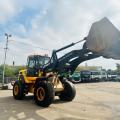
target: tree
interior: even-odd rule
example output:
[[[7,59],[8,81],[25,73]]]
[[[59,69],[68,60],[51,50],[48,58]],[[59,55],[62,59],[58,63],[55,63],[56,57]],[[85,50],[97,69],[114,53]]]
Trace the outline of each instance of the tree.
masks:
[[[13,77],[17,76],[19,72],[21,69],[25,69],[25,66],[14,66],[6,65],[5,73],[5,77]],[[3,66],[4,65],[0,65],[0,74],[2,77]]]
[[[76,70],[76,71],[87,70],[98,70],[98,67],[96,66],[86,66],[88,67],[84,66],[78,66]]]

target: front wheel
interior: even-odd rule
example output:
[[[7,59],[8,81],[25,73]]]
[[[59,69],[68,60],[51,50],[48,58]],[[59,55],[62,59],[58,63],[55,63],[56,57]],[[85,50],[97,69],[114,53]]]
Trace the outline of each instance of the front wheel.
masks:
[[[72,101],[74,98],[76,94],[76,90],[74,84],[68,81],[64,81],[63,83],[64,89],[59,96],[60,100],[65,101]]]
[[[47,107],[53,102],[54,98],[54,88],[53,87],[50,83],[46,82],[40,82],[35,86],[34,95],[35,103],[40,106],[43,107]]]
[[[24,90],[24,85],[19,81],[15,81],[14,85],[13,86],[13,95],[15,99],[19,100],[23,99],[25,95]]]

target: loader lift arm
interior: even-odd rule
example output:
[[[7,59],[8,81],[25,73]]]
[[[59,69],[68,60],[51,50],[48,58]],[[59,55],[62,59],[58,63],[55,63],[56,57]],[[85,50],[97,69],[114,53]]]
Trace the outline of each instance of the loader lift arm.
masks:
[[[59,58],[57,57],[57,53],[68,48],[73,46],[78,43],[82,41],[77,41],[79,42],[73,43],[57,50],[54,50],[52,54],[52,56],[49,63],[43,67],[45,72],[47,73],[48,72],[56,72],[60,74],[61,73],[66,73],[70,72],[68,73],[72,74],[80,63],[85,61],[88,60],[96,58],[100,56],[99,54],[93,52],[88,49],[87,50],[86,43],[84,43],[83,48],[78,50],[73,50],[70,52],[69,52],[61,57]]]

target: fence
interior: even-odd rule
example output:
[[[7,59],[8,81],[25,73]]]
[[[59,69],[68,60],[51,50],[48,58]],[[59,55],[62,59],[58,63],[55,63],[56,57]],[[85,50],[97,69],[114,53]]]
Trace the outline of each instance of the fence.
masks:
[[[7,85],[7,88],[2,88],[2,79],[0,77],[0,90],[1,88],[4,89],[13,89],[13,85],[12,87],[11,82],[17,80],[17,77],[5,77],[4,84]]]
[[[14,81],[17,80],[17,77],[5,77],[4,83],[7,84],[12,82],[10,81]],[[0,83],[2,83],[2,79],[0,79]]]

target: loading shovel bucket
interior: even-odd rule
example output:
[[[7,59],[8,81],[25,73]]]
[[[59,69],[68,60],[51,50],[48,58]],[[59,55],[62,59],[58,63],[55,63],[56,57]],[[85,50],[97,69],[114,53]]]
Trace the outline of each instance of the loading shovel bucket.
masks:
[[[107,58],[120,59],[120,31],[106,18],[104,18],[92,24],[91,28],[87,37],[86,42],[87,48],[90,49],[90,50],[98,53],[104,57]]]

